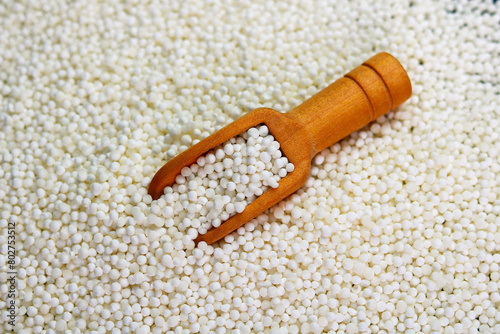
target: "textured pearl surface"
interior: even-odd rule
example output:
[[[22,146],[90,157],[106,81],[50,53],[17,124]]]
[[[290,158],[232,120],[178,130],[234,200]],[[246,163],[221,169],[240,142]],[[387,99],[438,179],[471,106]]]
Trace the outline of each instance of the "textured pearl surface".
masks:
[[[7,320],[7,284],[0,287],[0,332],[31,333],[234,333],[432,333],[500,333],[500,143],[499,136],[500,80],[500,1],[413,0],[349,1],[168,1],[0,1],[0,7],[0,281],[6,282],[8,224],[16,222],[17,272],[16,322],[13,329]],[[264,163],[279,150],[261,127],[251,131],[248,140],[264,137],[260,150],[256,142],[246,145],[256,160],[223,158],[243,151],[243,142],[226,145],[181,172],[177,180],[178,189],[153,202],[146,191],[153,174],[168,160],[254,108],[262,106],[286,112],[381,50],[392,53],[407,68],[415,92],[409,102],[315,156],[307,184],[294,194],[213,246],[191,242],[205,221],[179,218],[178,211],[199,212],[205,204],[199,182],[215,197],[219,178],[231,192],[260,194],[261,188],[251,186],[293,170],[293,166],[278,159],[269,172]],[[243,198],[225,194],[213,204],[228,215],[242,209]],[[223,217],[213,217],[211,225],[221,224]],[[216,180],[207,176],[222,173]]]
[[[286,176],[288,172],[283,166],[292,165],[279,149],[280,145],[269,132],[267,126],[261,125],[250,129],[242,134],[216,147],[189,167],[184,167],[176,179],[177,183],[164,189],[164,196],[167,206],[162,210],[163,218],[173,219],[173,225],[181,227],[180,231],[187,231],[188,235],[193,239],[213,228],[219,227],[224,221],[236,214],[244,211],[245,207],[270,188],[277,188],[281,178]],[[162,220],[155,216],[154,220],[161,224]]]

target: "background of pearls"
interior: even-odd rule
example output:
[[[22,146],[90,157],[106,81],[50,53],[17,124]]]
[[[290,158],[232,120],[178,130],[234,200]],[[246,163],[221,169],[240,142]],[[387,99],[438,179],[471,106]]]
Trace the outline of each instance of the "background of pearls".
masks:
[[[5,282],[7,221],[17,221],[19,309],[15,331],[20,332],[114,332],[232,332],[312,333],[329,332],[500,332],[500,136],[500,2],[487,1],[267,1],[105,1],[4,1],[0,2],[0,247],[1,283]],[[185,250],[185,234],[174,226],[165,229],[162,198],[152,204],[146,190],[152,175],[164,162],[255,107],[263,106],[286,112],[378,51],[389,51],[407,67],[415,93],[405,105],[316,156],[310,179],[304,188],[214,247]],[[5,283],[0,289],[0,326],[8,331]]]

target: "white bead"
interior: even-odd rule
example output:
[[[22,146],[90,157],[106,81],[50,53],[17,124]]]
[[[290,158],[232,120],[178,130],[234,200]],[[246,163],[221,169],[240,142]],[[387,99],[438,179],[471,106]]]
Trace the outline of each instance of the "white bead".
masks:
[[[285,4],[259,0],[248,2],[243,10],[232,10],[221,2],[145,3],[139,1],[96,3],[75,0],[72,7],[45,2],[39,7],[24,2],[10,2],[0,10],[3,34],[0,40],[0,166],[0,226],[7,231],[15,223],[18,310],[26,316],[14,326],[17,332],[91,332],[254,333],[475,332],[500,333],[498,321],[500,244],[498,78],[498,1],[454,1],[372,2],[329,2],[329,6]],[[286,113],[378,51],[390,50],[408,71],[414,89],[409,101],[314,156],[306,185],[211,247],[202,241],[195,249],[193,239],[230,218],[226,205],[235,215],[294,170],[270,132],[277,124],[260,124],[199,157],[194,164],[186,167],[156,202],[147,193],[153,174],[165,163],[253,109],[263,107]],[[29,19],[31,29],[18,29],[21,23]],[[299,115],[288,115],[299,127]],[[320,118],[312,118],[309,126],[323,122]],[[0,264],[7,267],[8,257],[0,257]],[[13,238],[0,237],[5,245]]]

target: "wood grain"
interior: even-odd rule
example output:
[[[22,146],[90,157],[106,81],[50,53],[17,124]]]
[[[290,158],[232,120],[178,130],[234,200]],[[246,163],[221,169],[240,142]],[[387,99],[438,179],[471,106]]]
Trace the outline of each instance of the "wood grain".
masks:
[[[158,199],[166,186],[172,185],[183,167],[192,165],[198,158],[216,146],[256,125],[265,124],[278,142],[284,155],[295,165],[295,170],[279,181],[279,187],[267,191],[246,207],[244,211],[231,217],[219,227],[199,236],[194,242],[198,243],[204,241],[208,244],[214,243],[290,195],[303,186],[309,175],[312,158],[319,152],[364,126],[375,119],[400,105],[411,96],[411,82],[404,68],[394,57],[387,53],[379,53],[292,110],[284,114],[268,108],[258,108],[223,128],[177,156],[162,167],[152,179],[149,189],[149,193],[153,199]]]

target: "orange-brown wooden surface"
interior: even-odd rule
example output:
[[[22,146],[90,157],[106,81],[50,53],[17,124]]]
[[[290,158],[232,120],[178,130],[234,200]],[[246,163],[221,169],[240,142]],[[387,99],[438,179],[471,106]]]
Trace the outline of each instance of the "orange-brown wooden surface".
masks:
[[[173,184],[181,169],[194,163],[198,157],[206,153],[212,148],[258,124],[265,124],[278,142],[284,155],[295,165],[295,170],[279,181],[279,187],[267,191],[246,207],[244,211],[231,217],[219,227],[199,236],[194,242],[198,243],[204,241],[210,244],[219,240],[297,190],[305,183],[309,175],[311,159],[314,155],[406,101],[411,95],[411,83],[402,65],[393,57],[386,53],[380,53],[373,57],[286,114],[282,114],[272,109],[260,108],[249,113],[180,154],[163,166],[152,179],[148,192],[155,200],[161,196],[165,187]]]

